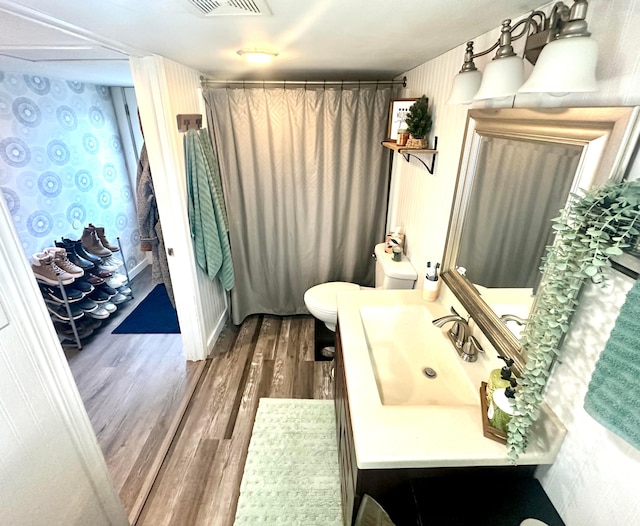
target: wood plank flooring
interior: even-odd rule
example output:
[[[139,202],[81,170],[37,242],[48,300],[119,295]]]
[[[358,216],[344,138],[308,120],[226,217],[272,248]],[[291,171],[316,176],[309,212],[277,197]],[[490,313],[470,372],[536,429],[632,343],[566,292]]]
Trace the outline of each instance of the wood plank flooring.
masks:
[[[332,399],[331,362],[314,362],[314,319],[307,316],[251,316],[239,328],[231,325],[224,329],[208,361],[185,362],[180,334],[112,335],[112,331],[153,288],[148,268],[134,280],[135,299],[119,308],[85,344],[79,352],[72,344],[64,346],[71,370],[102,450],[113,482],[132,524],[144,526],[179,525],[232,525],[247,451],[259,398],[270,397]]]
[[[199,526],[231,526],[233,522],[245,460],[259,398],[271,397],[333,399],[333,386],[330,376],[332,362],[313,362],[314,319],[307,316],[279,317],[266,315],[249,317],[239,328],[232,326],[225,328],[205,368],[172,444],[137,522],[138,526]]]
[[[64,349],[74,378],[102,450],[114,485],[128,514],[130,522],[134,523],[144,503],[170,445],[190,398],[205,367],[206,362],[186,362],[182,350],[182,343],[180,334],[111,334],[112,330],[134,309],[153,287],[149,267],[136,277],[133,284],[135,299],[122,305],[84,344],[83,349],[79,351],[72,345],[65,345]]]

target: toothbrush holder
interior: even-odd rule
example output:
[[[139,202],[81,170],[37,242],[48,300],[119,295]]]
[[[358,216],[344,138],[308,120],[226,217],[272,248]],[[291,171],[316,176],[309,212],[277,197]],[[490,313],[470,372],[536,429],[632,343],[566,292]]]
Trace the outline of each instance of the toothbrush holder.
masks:
[[[425,278],[423,285],[423,291],[422,296],[425,301],[432,302],[437,300],[440,294],[441,280],[432,281]]]

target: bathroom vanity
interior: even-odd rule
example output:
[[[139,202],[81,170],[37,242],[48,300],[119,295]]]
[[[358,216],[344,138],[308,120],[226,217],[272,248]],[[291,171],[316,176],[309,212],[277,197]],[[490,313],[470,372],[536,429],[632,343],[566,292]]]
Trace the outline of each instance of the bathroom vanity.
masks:
[[[476,363],[462,362],[444,334],[445,329],[434,328],[430,320],[448,314],[449,306],[442,302],[426,303],[419,290],[363,290],[338,294],[338,331],[336,335],[335,399],[344,519],[346,525],[352,524],[361,496],[368,494],[382,502],[400,499],[408,481],[436,477],[480,476],[485,477],[531,477],[536,465],[552,463],[560,447],[566,431],[554,414],[546,407],[537,423],[527,452],[519,458],[518,466],[511,466],[506,446],[483,436],[479,387],[493,368],[500,367],[500,362],[492,351],[481,355]],[[436,378],[430,378],[422,373],[427,366],[436,372]]]

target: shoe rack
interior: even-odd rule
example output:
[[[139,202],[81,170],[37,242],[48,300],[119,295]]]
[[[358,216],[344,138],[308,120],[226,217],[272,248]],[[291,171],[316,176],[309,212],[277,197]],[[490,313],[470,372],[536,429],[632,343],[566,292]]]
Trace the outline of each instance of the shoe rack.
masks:
[[[78,284],[75,280],[65,285],[61,277],[62,273],[57,273],[57,286],[40,278],[34,273],[61,343],[72,342],[81,350],[83,340],[95,333],[119,306],[133,298],[130,276],[126,264],[126,259],[119,236],[117,240],[118,252],[114,251],[112,255],[118,254],[123,259],[119,266],[111,271],[110,276],[95,286],[85,280],[89,269],[84,269],[84,274],[76,279],[84,283],[85,291],[74,288],[67,289],[66,287],[73,287],[74,283]],[[116,288],[107,285],[107,280],[113,278],[120,267],[124,267],[124,281]],[[101,258],[99,263],[95,263],[93,270],[99,268],[106,258]],[[119,297],[117,304],[111,301],[115,296]],[[80,241],[67,240],[74,245]],[[64,242],[53,244],[59,248]],[[101,294],[94,294],[99,287]],[[70,295],[69,290],[73,291]]]

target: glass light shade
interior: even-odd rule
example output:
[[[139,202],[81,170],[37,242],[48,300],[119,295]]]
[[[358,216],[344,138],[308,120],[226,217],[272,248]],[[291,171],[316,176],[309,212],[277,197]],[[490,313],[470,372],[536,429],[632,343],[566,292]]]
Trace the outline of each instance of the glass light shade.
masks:
[[[244,49],[237,51],[238,56],[239,55],[249,62],[255,64],[269,64],[278,53],[264,50],[250,49]]]
[[[482,73],[478,70],[468,71],[458,73],[454,78],[450,95],[447,101],[447,104],[467,104],[471,103],[480,86],[482,78]]]
[[[520,93],[537,93],[544,92],[558,95],[562,95],[572,92],[592,92],[598,90],[595,73],[598,51],[597,41],[589,37],[570,37],[552,41],[544,47],[528,80],[520,89]]]
[[[524,81],[524,67],[522,57],[514,56],[500,58],[494,59],[485,67],[482,82],[478,93],[475,95],[474,100],[483,100],[495,98],[503,98],[514,95],[522,85]]]

